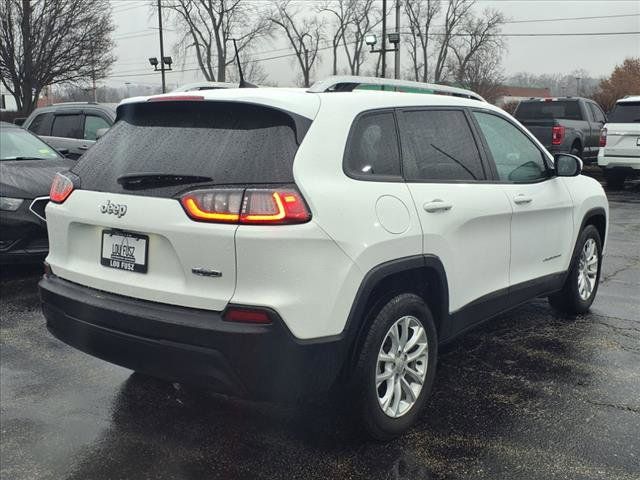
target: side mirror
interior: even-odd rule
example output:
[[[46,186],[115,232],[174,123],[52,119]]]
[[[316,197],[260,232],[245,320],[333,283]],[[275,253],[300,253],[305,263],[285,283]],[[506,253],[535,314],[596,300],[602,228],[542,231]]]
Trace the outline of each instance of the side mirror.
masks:
[[[96,131],[96,140],[100,139],[100,138],[106,134],[109,129],[110,128],[101,128]]]
[[[583,161],[577,156],[565,153],[559,153],[554,156],[555,164],[555,172],[557,176],[564,177],[571,177],[580,175],[583,167]]]
[[[16,125],[21,126],[23,125],[27,118],[25,117],[16,117],[13,122]]]

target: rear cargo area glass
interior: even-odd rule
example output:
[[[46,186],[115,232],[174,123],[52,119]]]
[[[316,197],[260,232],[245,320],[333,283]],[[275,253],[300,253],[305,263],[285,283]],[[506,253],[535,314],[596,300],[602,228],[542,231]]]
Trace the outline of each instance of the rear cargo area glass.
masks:
[[[185,175],[211,177],[213,185],[256,184],[278,184],[293,183],[293,162],[301,135],[296,129],[306,130],[311,120],[269,107],[236,102],[189,101],[130,103],[119,107],[117,123],[78,162],[73,170],[81,179],[80,189],[149,196],[170,197],[190,186],[185,184],[141,189],[126,189],[116,181],[124,175],[138,174]]]
[[[640,102],[621,102],[616,104],[613,110],[609,116],[609,123],[635,123],[640,122]]]

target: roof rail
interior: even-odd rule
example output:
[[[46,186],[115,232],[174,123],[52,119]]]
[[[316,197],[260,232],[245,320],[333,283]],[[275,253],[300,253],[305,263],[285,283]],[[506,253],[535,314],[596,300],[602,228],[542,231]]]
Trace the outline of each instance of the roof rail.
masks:
[[[66,105],[81,105],[98,104],[98,102],[88,101],[72,101],[68,102],[62,102],[54,103],[50,104],[53,106]]]
[[[446,95],[472,99],[485,102],[484,98],[470,90],[444,85],[424,83],[412,81],[391,79],[375,77],[351,76],[331,76],[325,79],[315,82],[307,91],[312,93],[333,92],[350,92],[357,89],[364,90],[380,90],[413,93],[421,93]]]

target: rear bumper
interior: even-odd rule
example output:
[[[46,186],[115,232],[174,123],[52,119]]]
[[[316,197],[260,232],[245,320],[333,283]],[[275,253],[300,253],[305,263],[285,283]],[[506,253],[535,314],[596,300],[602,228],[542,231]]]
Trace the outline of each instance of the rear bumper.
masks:
[[[4,211],[0,212],[0,264],[33,263],[38,263],[45,259],[48,252],[48,241],[45,223],[29,211],[28,207],[31,200],[26,199],[18,211],[12,212]]]
[[[271,325],[255,325],[225,322],[219,312],[180,307],[139,300],[103,292],[69,282],[53,275],[45,275],[39,284],[42,306],[49,331],[60,340],[88,354],[133,370],[174,381],[180,381],[205,385],[219,392],[241,397],[270,400],[290,400],[319,394],[328,390],[338,377],[344,356],[344,341],[338,340],[298,341],[275,314]]]
[[[599,154],[598,157],[598,165],[603,168],[610,169],[615,168],[619,168],[631,170],[640,170],[640,156],[615,156]]]

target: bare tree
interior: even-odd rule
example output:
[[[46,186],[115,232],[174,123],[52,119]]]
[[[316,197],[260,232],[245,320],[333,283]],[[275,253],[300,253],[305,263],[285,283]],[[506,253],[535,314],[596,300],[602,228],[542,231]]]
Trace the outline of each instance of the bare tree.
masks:
[[[113,43],[110,36],[114,29],[111,17],[111,8],[108,0],[40,0],[36,2],[29,0],[3,0],[0,4],[0,76],[5,87],[15,98],[18,110],[28,113],[34,109],[44,86],[62,83],[80,82],[91,78],[100,79],[107,75],[115,60],[112,54]]]
[[[442,3],[438,0],[407,0],[405,3],[405,10],[409,23],[410,36],[409,37],[409,54],[412,61],[414,77],[416,81],[420,81],[425,82],[429,81],[429,67],[430,43],[432,35],[433,20],[438,16]]]
[[[338,71],[338,50],[345,37],[345,32],[348,26],[351,22],[354,14],[354,10],[358,0],[327,0],[317,8],[319,13],[328,13],[333,18],[331,38],[332,56],[332,71],[333,75],[337,75]]]
[[[366,46],[365,41],[365,36],[369,34],[382,20],[382,16],[381,9],[375,5],[375,0],[354,0],[350,20],[345,29],[342,39],[345,53],[351,75],[360,75],[361,68],[366,58],[364,54]]]
[[[243,74],[244,80],[255,85],[269,85],[269,77],[263,65],[257,60],[240,56],[240,60]],[[226,78],[230,82],[239,83],[240,79],[238,68],[230,68]]]
[[[303,84],[306,88],[310,86],[310,77],[311,71],[319,58],[318,54],[320,43],[323,38],[323,23],[317,16],[307,17],[301,17],[300,10],[291,6],[290,0],[278,3],[270,16],[270,21],[282,29],[290,45],[294,51],[297,61],[300,67],[303,79]]]
[[[469,16],[460,30],[460,35],[453,40],[450,45],[455,59],[451,62],[455,80],[459,83],[463,83],[468,73],[471,62],[479,58],[485,61],[496,57],[500,58],[504,47],[504,42],[500,34],[500,30],[505,21],[503,13],[492,10],[485,10],[481,17]]]
[[[234,61],[234,53],[231,39],[236,38],[239,52],[249,51],[253,43],[257,38],[270,36],[272,25],[263,13],[259,11],[255,5],[245,0],[169,0],[162,5],[173,13],[176,26],[183,35],[176,46],[178,51],[186,53],[194,49],[199,67],[207,81],[226,81],[226,67]]]
[[[448,0],[447,10],[445,14],[445,21],[442,32],[439,33],[438,40],[438,51],[436,63],[433,76],[435,83],[443,81],[451,42],[454,37],[463,23],[472,13],[471,9],[476,0]]]

